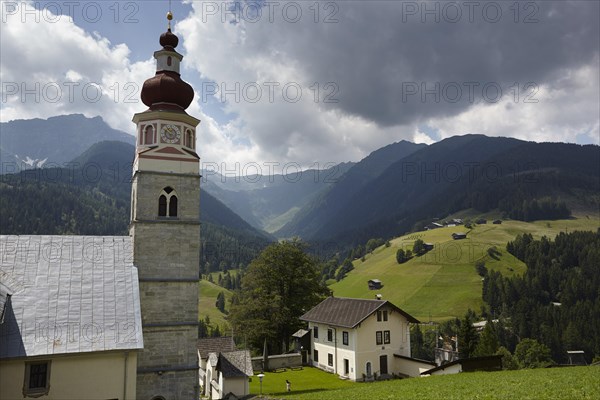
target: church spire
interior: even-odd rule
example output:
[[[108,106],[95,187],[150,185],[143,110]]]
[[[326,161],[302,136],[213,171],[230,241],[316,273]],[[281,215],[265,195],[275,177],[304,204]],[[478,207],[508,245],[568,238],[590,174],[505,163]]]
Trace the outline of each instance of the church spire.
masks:
[[[183,58],[175,49],[179,43],[179,38],[171,31],[171,22],[173,18],[173,14],[170,10],[167,14],[168,28],[159,38],[159,43],[163,48],[153,53],[156,60],[156,75],[144,82],[141,93],[142,102],[152,110],[162,110],[185,111],[189,106],[193,100],[194,94],[193,88],[186,82],[181,79],[180,74],[180,63]]]

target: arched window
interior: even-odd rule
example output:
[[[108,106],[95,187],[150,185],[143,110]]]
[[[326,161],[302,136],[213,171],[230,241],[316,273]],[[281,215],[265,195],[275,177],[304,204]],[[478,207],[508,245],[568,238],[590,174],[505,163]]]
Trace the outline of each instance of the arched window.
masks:
[[[178,199],[176,193],[173,188],[169,187],[165,187],[162,191],[159,197],[159,201],[158,214],[159,217],[177,217],[178,213]]]
[[[194,148],[193,137],[192,131],[189,128],[187,131],[186,129],[185,145],[190,148]]]
[[[366,373],[367,377],[370,377],[372,375],[372,371],[371,362],[367,362],[366,365]]]
[[[154,143],[154,128],[152,125],[148,125],[145,129],[144,136],[144,144],[148,145]]]
[[[170,66],[172,65],[172,57],[170,56],[168,56],[167,61],[167,65]]]
[[[159,208],[158,215],[161,216],[167,216],[167,198],[165,195],[161,195],[159,198]]]
[[[178,200],[176,195],[172,195],[169,200],[169,216],[172,217],[176,217],[177,215],[177,204]]]

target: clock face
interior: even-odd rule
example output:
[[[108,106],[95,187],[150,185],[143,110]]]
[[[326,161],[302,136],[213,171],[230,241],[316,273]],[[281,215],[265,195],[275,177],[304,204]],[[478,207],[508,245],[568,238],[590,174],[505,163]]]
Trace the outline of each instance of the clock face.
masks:
[[[171,124],[167,124],[162,127],[161,132],[161,137],[163,142],[168,143],[178,143],[180,142],[181,134],[180,129],[176,126]]]

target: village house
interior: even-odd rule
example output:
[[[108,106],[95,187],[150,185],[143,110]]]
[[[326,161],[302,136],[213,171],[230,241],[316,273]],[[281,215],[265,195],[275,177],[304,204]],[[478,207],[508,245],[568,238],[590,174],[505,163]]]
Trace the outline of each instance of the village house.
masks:
[[[201,395],[209,397],[212,399],[239,398],[243,397],[249,394],[249,378],[254,374],[249,350],[237,350],[232,337],[218,337],[198,339],[199,379],[200,391]]]
[[[0,274],[2,281],[0,288],[1,309],[0,340],[0,399],[42,397],[46,399],[78,399],[92,398],[115,399],[136,399],[137,352],[143,348],[140,300],[138,285],[138,272],[131,258],[132,241],[130,237],[54,236],[0,236]]]
[[[236,346],[232,336],[228,336],[226,337],[204,338],[198,339],[197,343],[197,347],[199,367],[199,378],[200,394],[208,396],[208,392],[206,390],[212,380],[215,373],[214,369],[218,360],[214,359],[212,363],[209,363],[209,356],[212,354],[217,354],[222,351],[227,352],[236,351]]]
[[[417,376],[422,372],[432,368],[436,364],[411,358],[409,323],[419,323],[418,320],[388,301],[363,299],[329,297],[299,318],[307,323],[312,335],[312,353],[311,362],[313,366],[337,374],[342,378],[354,381],[365,381],[396,376],[402,377]]]

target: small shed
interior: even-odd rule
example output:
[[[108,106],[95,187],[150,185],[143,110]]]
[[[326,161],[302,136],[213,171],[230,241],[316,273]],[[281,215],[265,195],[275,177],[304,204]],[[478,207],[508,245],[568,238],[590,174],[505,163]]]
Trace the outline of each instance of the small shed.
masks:
[[[302,361],[303,366],[308,364],[309,355],[312,354],[311,343],[311,331],[304,329],[300,329],[292,335],[294,342],[295,351],[301,354]]]
[[[569,365],[579,365],[583,366],[587,365],[587,363],[585,359],[585,354],[583,350],[578,350],[574,351],[567,351],[568,361],[569,359]]]
[[[383,286],[382,282],[378,279],[370,279],[368,282],[369,291],[370,290],[376,290],[382,288]]]
[[[452,236],[454,240],[466,239],[467,235],[466,233],[452,233]]]
[[[433,249],[434,248],[434,244],[430,243],[424,243],[424,249],[428,251]]]
[[[422,376],[453,374],[463,372],[486,371],[498,371],[502,369],[502,355],[493,355],[491,356],[477,357],[460,359],[455,361],[444,364],[421,373]]]
[[[496,224],[502,224],[502,220],[498,219],[495,220],[491,223]]]

